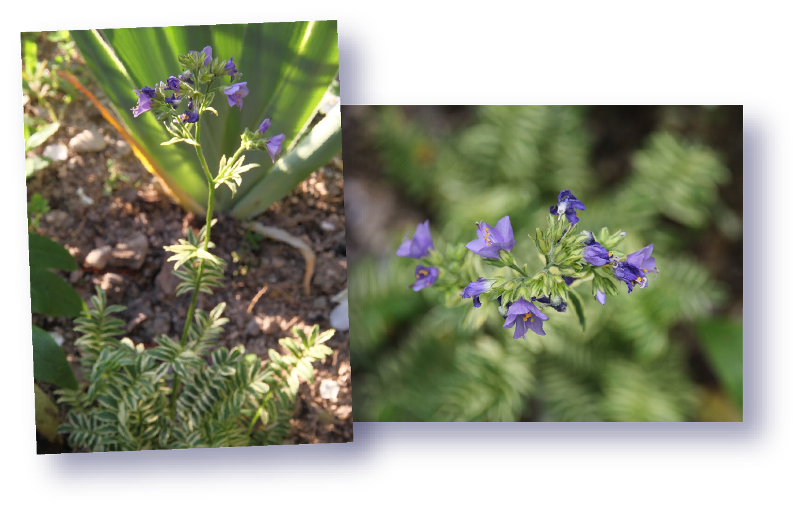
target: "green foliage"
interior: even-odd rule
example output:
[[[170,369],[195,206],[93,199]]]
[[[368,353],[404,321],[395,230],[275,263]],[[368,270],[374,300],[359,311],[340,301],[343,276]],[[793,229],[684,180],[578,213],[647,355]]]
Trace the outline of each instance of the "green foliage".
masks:
[[[713,319],[702,321],[696,325],[699,340],[710,361],[721,380],[723,388],[731,400],[738,405],[740,410],[743,408],[743,327],[740,321],[735,321],[724,319]]]
[[[688,370],[686,346],[694,342],[688,325],[705,320],[726,297],[725,288],[686,250],[698,232],[731,213],[719,199],[718,186],[728,180],[728,171],[711,149],[698,142],[689,142],[664,129],[657,129],[631,157],[632,169],[609,189],[600,189],[589,163],[592,147],[584,107],[476,107],[474,124],[437,139],[422,123],[406,119],[399,108],[376,108],[372,125],[386,173],[407,199],[430,212],[431,225],[454,243],[422,261],[391,257],[386,260],[369,257],[351,263],[349,270],[356,421],[515,420],[535,418],[552,421],[688,421],[698,417],[698,394]],[[478,256],[451,257],[455,247],[474,238],[476,220],[494,221],[509,214],[517,240],[513,255],[540,253],[532,260],[513,262],[526,273],[559,260],[533,294],[559,293],[569,302],[566,314],[552,313],[545,325],[547,335],[514,340],[499,316],[495,296],[524,297],[525,278],[506,268],[482,268]],[[560,227],[537,230],[560,191],[569,188],[588,206],[577,228],[594,232],[598,242],[622,257],[653,241],[660,274],[647,287],[628,294],[606,268],[595,268],[568,287],[560,288],[578,246],[555,247],[553,236]],[[499,292],[483,297],[480,309],[458,296],[466,284],[451,274],[500,279]],[[441,293],[408,291],[416,263],[440,267]],[[599,305],[593,296],[598,289],[609,294],[605,306]],[[730,347],[731,335],[720,333],[720,345]],[[626,230],[627,234],[600,229],[605,224]],[[741,377],[741,369],[727,363]]]
[[[33,194],[27,205],[28,225],[29,231],[33,231],[37,229],[42,215],[50,211],[49,202],[45,199],[38,192]]]
[[[321,333],[316,326],[308,337],[299,329],[294,330],[294,337],[279,341],[288,352],[283,355],[271,350],[269,362],[245,353],[243,347],[213,349],[227,319],[220,317],[226,305],[220,304],[210,313],[196,311],[188,342],[184,345],[163,335],[156,338],[157,347],[147,350],[125,338],[121,339],[123,322],[113,317],[113,313],[123,310],[122,306],[108,305],[104,292],[98,287],[92,301],[94,308],[81,314],[76,330],[84,334],[76,343],[81,353],[81,363],[89,376],[89,386],[83,390],[59,390],[59,403],[69,404],[68,422],[60,426],[58,432],[68,435],[71,446],[95,451],[105,451],[260,445],[280,443],[290,428],[288,421],[292,414],[300,377],[313,382],[313,362],[323,359],[332,352],[324,343],[333,335],[333,330]],[[181,383],[174,409],[170,408],[170,396]]]
[[[49,334],[40,328],[34,325],[32,329],[34,372],[35,379],[52,383],[62,388],[77,389],[77,382],[73,374],[65,355],[63,351]]]
[[[243,176],[240,182],[232,178],[226,184],[234,184],[243,192],[234,201],[233,192],[223,188],[216,192],[218,209],[233,211],[236,217],[256,215],[284,196],[341,148],[341,117],[337,111],[326,116],[327,128],[308,131],[324,93],[328,90],[338,69],[338,46],[335,20],[310,22],[92,30],[70,32],[89,67],[98,80],[122,126],[144,150],[142,156],[176,193],[185,207],[201,213],[208,193],[203,172],[191,163],[195,149],[185,144],[163,145],[163,126],[154,116],[146,115],[134,120],[129,108],[137,103],[132,90],[155,84],[181,72],[177,55],[211,46],[215,57],[226,60],[232,56],[250,91],[241,110],[229,106],[223,94],[218,94],[210,108],[219,116],[207,124],[197,143],[201,145],[210,161],[216,162],[224,155],[234,153],[245,128],[255,130],[264,118],[272,117],[271,133],[285,133],[289,150],[274,165],[265,152],[248,157],[258,169]]]
[[[29,259],[31,286],[31,304],[32,312],[45,314],[53,316],[65,316],[72,317],[78,315],[84,307],[83,301],[68,283],[49,270],[54,269],[70,271],[78,269],[74,259],[62,246],[43,236],[30,232],[29,237]]]

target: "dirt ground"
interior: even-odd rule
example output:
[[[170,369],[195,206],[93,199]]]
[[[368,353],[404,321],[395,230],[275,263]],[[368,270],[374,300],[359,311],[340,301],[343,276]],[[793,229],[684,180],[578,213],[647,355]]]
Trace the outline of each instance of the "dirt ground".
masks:
[[[95,129],[108,145],[101,151],[77,153],[70,148],[68,158],[39,171],[27,181],[27,199],[37,192],[49,201],[50,211],[43,216],[37,232],[62,244],[75,257],[80,270],[61,274],[88,304],[96,284],[106,289],[110,303],[128,306],[118,317],[125,321],[128,338],[151,347],[154,336],[164,333],[176,338],[180,337],[191,293],[176,298],[174,292],[177,281],[163,247],[185,237],[189,228],[199,229],[205,222],[172,203],[153,177],[146,171],[114,128],[106,122],[89,100],[79,95],[67,108],[60,130],[33,153],[40,154],[45,146],[68,142],[84,130]],[[317,256],[310,297],[303,294],[304,259],[298,251],[288,245],[244,231],[237,220],[220,215],[212,231],[213,253],[226,260],[226,285],[210,296],[201,294],[197,307],[208,312],[220,301],[228,304],[224,315],[230,319],[219,342],[229,348],[243,343],[247,351],[266,359],[269,348],[284,352],[277,340],[290,334],[294,325],[309,330],[317,323],[322,330],[330,328],[329,313],[337,304],[332,298],[347,287],[342,159],[339,155],[309,177],[290,194],[254,220],[268,226],[277,227],[307,242]],[[327,344],[334,352],[326,361],[315,363],[315,383],[300,385],[292,433],[286,443],[350,442],[353,437],[349,334],[339,330]],[[64,337],[63,347],[80,382],[81,378],[72,319],[33,314],[33,324]],[[84,263],[88,254],[94,249],[124,243],[141,245],[144,262],[111,259],[103,270],[94,270]],[[335,400],[320,397],[320,382],[331,379],[341,387]],[[28,115],[39,115],[34,105],[26,105]],[[54,446],[40,446],[40,451],[53,452]],[[97,94],[97,86],[89,82],[89,89]]]

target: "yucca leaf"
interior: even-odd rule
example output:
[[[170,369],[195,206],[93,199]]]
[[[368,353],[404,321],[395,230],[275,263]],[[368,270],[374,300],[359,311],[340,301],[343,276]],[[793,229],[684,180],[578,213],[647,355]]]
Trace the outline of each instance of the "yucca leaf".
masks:
[[[208,161],[218,161],[222,155],[231,155],[238,149],[245,126],[254,131],[265,117],[272,117],[272,125],[267,135],[285,133],[288,148],[310,123],[324,94],[329,87],[338,69],[338,43],[335,20],[310,22],[120,29],[77,31],[71,33],[87,64],[110,101],[119,125],[143,150],[135,152],[150,171],[161,177],[184,207],[195,212],[206,204],[206,183],[192,147],[185,144],[160,145],[170,138],[153,114],[145,114],[134,119],[130,108],[137,104],[133,89],[152,85],[182,71],[176,56],[211,45],[214,57],[227,60],[232,57],[250,91],[241,110],[230,106],[222,93],[213,101],[216,116],[205,115],[199,140]],[[266,152],[251,151],[247,153],[247,163],[261,165],[244,176],[236,201],[242,198],[269,173],[273,164]],[[216,208],[229,211],[235,204],[227,187],[217,190]],[[306,176],[316,169],[315,164],[293,172]],[[291,191],[293,186],[274,192],[279,198]],[[262,211],[275,201],[262,202]],[[294,180],[281,180],[280,185],[287,186]]]

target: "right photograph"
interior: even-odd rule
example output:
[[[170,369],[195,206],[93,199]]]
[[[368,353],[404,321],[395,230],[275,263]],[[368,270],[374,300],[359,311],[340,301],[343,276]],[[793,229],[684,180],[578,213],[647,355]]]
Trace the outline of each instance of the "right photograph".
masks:
[[[343,158],[349,169],[344,183],[354,421],[695,422],[737,422],[743,420],[743,106],[342,106]]]

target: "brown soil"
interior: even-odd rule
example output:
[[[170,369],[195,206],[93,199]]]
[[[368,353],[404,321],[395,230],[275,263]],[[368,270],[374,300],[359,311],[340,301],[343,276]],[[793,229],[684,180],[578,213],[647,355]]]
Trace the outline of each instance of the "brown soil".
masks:
[[[104,151],[78,154],[70,150],[68,159],[38,172],[27,182],[28,201],[36,191],[49,201],[51,211],[43,216],[37,232],[62,244],[72,253],[82,270],[62,274],[88,304],[96,284],[106,288],[110,303],[125,305],[128,309],[117,316],[127,323],[127,336],[135,342],[151,346],[153,337],[163,333],[179,338],[191,295],[174,296],[176,282],[164,246],[174,244],[192,228],[202,227],[205,218],[198,218],[172,203],[114,130],[87,99],[79,95],[67,108],[60,130],[35,152],[39,154],[47,144],[65,143],[85,129],[93,128],[103,135],[108,145]],[[234,218],[217,215],[218,222],[212,230],[213,252],[227,261],[226,285],[211,296],[201,294],[197,308],[208,311],[221,301],[227,304],[224,316],[230,319],[219,342],[228,348],[241,344],[264,359],[271,348],[283,353],[278,340],[289,335],[295,325],[308,331],[317,323],[322,330],[330,328],[329,313],[336,304],[331,298],[347,287],[342,160],[339,156],[313,174],[290,194],[254,220],[283,230],[306,241],[318,257],[309,297],[303,291],[304,259],[295,248],[245,232]],[[300,385],[292,433],[286,443],[349,442],[353,437],[349,333],[338,331],[327,344],[334,352],[326,361],[315,364],[315,383]],[[96,247],[113,246],[143,233],[149,242],[144,263],[139,270],[110,265],[97,272],[82,266],[86,255]],[[33,314],[33,324],[64,336],[64,348],[79,380],[84,377],[79,372],[72,318],[54,318]],[[319,383],[330,378],[341,386],[336,402],[319,397]],[[109,160],[122,179],[110,184]],[[35,107],[27,106],[27,115],[39,115]],[[88,88],[97,94],[97,87],[90,83]],[[263,288],[267,290],[253,301]]]

